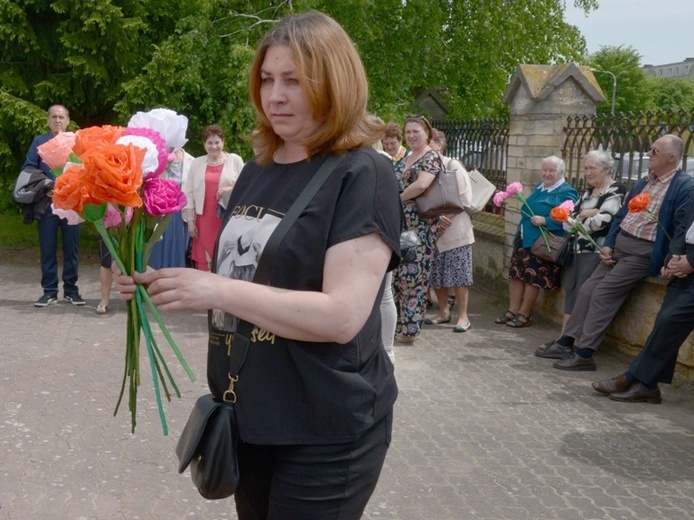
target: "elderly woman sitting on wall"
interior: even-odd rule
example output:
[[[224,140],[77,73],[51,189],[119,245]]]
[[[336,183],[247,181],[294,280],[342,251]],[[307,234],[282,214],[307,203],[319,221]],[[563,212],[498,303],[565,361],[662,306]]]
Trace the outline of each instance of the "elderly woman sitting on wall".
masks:
[[[565,235],[562,223],[552,219],[549,215],[552,209],[567,200],[576,201],[578,197],[577,191],[564,180],[565,164],[561,158],[554,156],[544,158],[541,174],[541,181],[533,192],[521,206],[521,219],[514,239],[509,276],[510,303],[508,309],[503,315],[496,319],[495,323],[517,328],[532,325],[531,312],[539,294],[540,289],[551,290],[560,286],[561,269],[559,265],[539,258],[530,251],[532,245],[542,234],[541,228],[559,236]]]

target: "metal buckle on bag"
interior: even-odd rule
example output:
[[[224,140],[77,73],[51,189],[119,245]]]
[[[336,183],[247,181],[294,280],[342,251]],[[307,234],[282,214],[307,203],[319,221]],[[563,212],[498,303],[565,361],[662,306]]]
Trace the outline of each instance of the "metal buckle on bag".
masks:
[[[230,381],[228,390],[225,391],[223,395],[223,401],[228,402],[236,403],[237,399],[237,396],[234,390],[235,383],[238,381],[238,376],[234,376],[232,377],[231,373],[228,373],[228,377]]]

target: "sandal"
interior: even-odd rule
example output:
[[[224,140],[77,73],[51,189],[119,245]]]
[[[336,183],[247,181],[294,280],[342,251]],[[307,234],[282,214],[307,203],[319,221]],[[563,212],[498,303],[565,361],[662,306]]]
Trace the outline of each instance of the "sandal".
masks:
[[[108,305],[101,305],[101,304],[96,307],[96,313],[100,315],[105,315],[108,311]]]
[[[451,317],[449,314],[449,316],[442,318],[438,316],[437,316],[433,318],[428,318],[424,320],[424,324],[429,325],[450,323],[451,321]]]
[[[509,321],[506,325],[513,328],[521,328],[530,326],[532,323],[530,316],[527,316],[519,312],[513,319]]]
[[[407,344],[414,343],[417,338],[416,336],[407,336],[402,334],[398,334],[394,338],[396,342],[401,343]]]
[[[497,324],[506,324],[516,318],[516,314],[509,310],[507,310],[504,314],[495,320],[496,325]]]

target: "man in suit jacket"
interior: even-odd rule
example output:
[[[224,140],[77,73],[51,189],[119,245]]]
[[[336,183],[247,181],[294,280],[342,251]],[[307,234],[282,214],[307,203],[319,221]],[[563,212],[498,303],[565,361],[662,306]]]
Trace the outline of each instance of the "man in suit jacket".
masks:
[[[630,365],[625,373],[610,379],[592,383],[593,388],[601,394],[608,395],[610,399],[623,402],[640,402],[661,403],[661,396],[658,382],[671,384],[680,347],[694,328],[694,206],[676,230],[670,245],[670,252],[661,273],[671,279],[661,308],[658,314],[653,328],[641,352]]]

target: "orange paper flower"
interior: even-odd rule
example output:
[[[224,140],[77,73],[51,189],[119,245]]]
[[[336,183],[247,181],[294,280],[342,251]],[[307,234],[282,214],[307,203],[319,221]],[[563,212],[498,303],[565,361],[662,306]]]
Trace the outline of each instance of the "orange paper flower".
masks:
[[[44,144],[40,145],[37,150],[42,160],[51,170],[57,168],[63,167],[67,162],[68,157],[71,152],[76,140],[76,134],[72,132],[60,132]]]
[[[553,208],[550,212],[550,216],[551,218],[560,222],[566,222],[570,216],[570,212],[568,209],[558,206]]]
[[[628,204],[628,208],[629,212],[638,212],[642,211],[647,208],[650,201],[650,194],[640,194],[633,197]]]
[[[84,166],[84,171],[82,175],[82,182],[90,198],[96,204],[109,203],[132,207],[142,207],[142,200],[138,192],[143,182],[141,163],[147,150],[131,145],[110,144],[92,147],[81,156]]]
[[[56,208],[64,210],[71,210],[81,214],[83,212],[84,204],[88,202],[89,197],[86,191],[82,185],[81,176],[84,169],[82,165],[73,165],[66,170],[55,180],[53,199],[53,204]]]
[[[73,148],[74,153],[81,157],[85,152],[94,147],[113,144],[124,132],[126,128],[107,125],[98,127],[96,126],[79,130],[76,135],[75,144]]]

